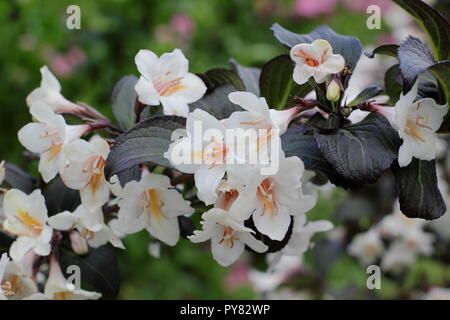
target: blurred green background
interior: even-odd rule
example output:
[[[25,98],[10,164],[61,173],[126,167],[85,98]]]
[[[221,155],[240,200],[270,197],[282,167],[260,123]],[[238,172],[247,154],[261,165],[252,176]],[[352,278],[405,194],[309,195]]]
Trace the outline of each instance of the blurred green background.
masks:
[[[56,1],[36,0],[1,0],[0,5],[0,71],[0,158],[17,164],[26,169],[32,169],[36,164],[27,162],[21,155],[23,148],[18,142],[16,132],[30,120],[24,98],[40,83],[39,68],[47,64],[61,82],[62,92],[69,100],[86,102],[110,117],[110,96],[115,83],[125,74],[138,74],[134,62],[134,57],[139,49],[149,49],[159,54],[180,47],[189,59],[191,72],[202,72],[213,67],[226,67],[229,59],[233,58],[243,65],[258,66],[286,50],[273,37],[269,28],[275,21],[296,32],[305,33],[322,24],[327,24],[340,33],[359,37],[363,45],[380,43],[390,30],[383,24],[382,30],[368,30],[365,26],[367,16],[364,11],[351,10],[338,1],[327,11],[302,16],[299,12],[297,0],[163,0],[153,1],[109,0],[85,1],[63,0]],[[195,245],[184,239],[174,248],[163,246],[160,260],[148,255],[148,235],[144,232],[125,238],[127,250],[119,253],[123,282],[120,299],[171,299],[190,298],[222,299],[258,298],[257,293],[245,282],[229,285],[230,268],[222,268],[212,258],[208,246]],[[365,286],[365,272],[354,259],[347,256],[338,261],[335,269],[328,275],[330,284],[334,288],[344,287],[353,281]],[[313,220],[331,217],[332,213],[343,197],[343,192],[335,192],[330,199],[323,201],[308,215]],[[66,9],[72,3],[81,7],[81,30],[69,30],[66,26]],[[307,266],[312,260],[309,252],[306,257]],[[256,261],[257,266],[265,263]]]

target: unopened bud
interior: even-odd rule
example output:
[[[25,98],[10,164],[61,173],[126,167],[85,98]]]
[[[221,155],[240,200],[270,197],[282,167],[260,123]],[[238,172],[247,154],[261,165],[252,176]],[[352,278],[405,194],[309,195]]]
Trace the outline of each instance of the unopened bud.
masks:
[[[339,99],[341,90],[339,84],[334,80],[332,80],[328,86],[326,96],[327,100],[331,102],[335,102]]]
[[[86,240],[82,237],[78,231],[71,231],[70,234],[71,246],[74,252],[79,255],[84,255],[88,253],[89,252],[89,248]]]

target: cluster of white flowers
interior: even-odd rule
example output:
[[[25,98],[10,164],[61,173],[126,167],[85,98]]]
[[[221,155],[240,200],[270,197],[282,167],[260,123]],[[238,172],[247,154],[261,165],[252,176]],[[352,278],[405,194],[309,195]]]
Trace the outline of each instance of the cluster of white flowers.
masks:
[[[393,213],[384,217],[381,221],[366,232],[356,235],[353,239],[348,248],[348,252],[359,259],[360,263],[365,265],[369,265],[381,258],[381,269],[386,272],[399,272],[414,264],[420,255],[430,256],[433,252],[433,248],[434,234],[427,232],[423,228],[428,224],[424,220],[408,218],[401,213],[397,202]],[[388,243],[387,247],[384,242]]]

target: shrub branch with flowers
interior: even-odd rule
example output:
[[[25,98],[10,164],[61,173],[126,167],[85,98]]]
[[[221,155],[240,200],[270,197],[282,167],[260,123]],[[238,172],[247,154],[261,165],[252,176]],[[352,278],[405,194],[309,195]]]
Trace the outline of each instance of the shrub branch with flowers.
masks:
[[[47,67],[41,68],[42,80],[40,86],[25,99],[33,120],[18,131],[19,141],[39,163],[39,179],[10,164],[0,164],[3,221],[0,242],[3,253],[0,263],[0,299],[93,299],[115,297],[120,285],[115,248],[126,249],[120,238],[146,229],[153,241],[174,247],[183,236],[195,243],[210,242],[213,257],[222,266],[232,265],[245,250],[258,254],[301,255],[307,250],[313,233],[329,231],[334,226],[328,221],[308,221],[307,214],[317,203],[316,181],[325,179],[345,189],[354,189],[376,182],[385,171],[391,170],[396,180],[401,211],[410,218],[437,219],[445,213],[446,207],[437,185],[435,161],[437,134],[449,132],[448,102],[450,98],[450,24],[439,13],[419,0],[393,0],[416,18],[431,38],[432,51],[419,39],[410,35],[401,45],[384,45],[365,55],[385,54],[396,58],[399,62],[385,73],[385,87],[369,86],[352,101],[347,101],[345,92],[362,52],[359,39],[338,34],[324,25],[305,35],[293,33],[276,24],[271,27],[275,38],[290,51],[267,62],[261,69],[245,67],[230,59],[230,69],[213,69],[201,74],[190,73],[188,61],[179,49],[159,56],[148,50],[138,51],[135,61],[140,77],[129,75],[122,78],[113,90],[112,109],[117,125],[87,104],[71,102],[62,95],[60,84]],[[225,137],[228,129],[243,133],[254,129],[263,134],[247,144],[242,156]],[[82,282],[96,291],[85,291],[68,282],[62,271],[69,265],[78,265],[82,272]],[[198,123],[217,134],[196,141],[196,127]],[[368,111],[369,115],[360,122],[352,123],[348,118],[354,110]],[[376,240],[370,232],[354,243],[351,251],[357,253],[362,242]],[[260,156],[269,155],[265,162],[250,163],[245,156],[253,152]],[[188,153],[192,162],[180,162],[175,159],[180,150]],[[373,98],[383,93],[389,96],[389,104],[377,103]],[[264,172],[275,162],[280,166],[276,172]],[[201,216],[201,223],[196,226],[196,216]]]

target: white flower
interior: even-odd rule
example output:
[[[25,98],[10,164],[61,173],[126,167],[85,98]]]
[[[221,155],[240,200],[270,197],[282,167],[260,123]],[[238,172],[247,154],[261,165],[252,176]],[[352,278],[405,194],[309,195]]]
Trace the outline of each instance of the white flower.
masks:
[[[415,219],[406,217],[400,210],[399,202],[397,200],[394,206],[393,213],[384,217],[379,223],[378,227],[382,236],[389,238],[408,238],[410,234],[415,234],[423,228],[428,223],[421,219]]]
[[[291,237],[289,241],[282,251],[284,254],[291,255],[300,255],[304,253],[308,250],[310,246],[310,242],[315,233],[320,232],[325,232],[330,230],[333,228],[333,224],[329,221],[325,220],[311,221],[307,221],[306,215],[303,213],[294,217],[294,223]]]
[[[19,130],[18,137],[22,145],[30,151],[40,155],[40,159],[38,169],[42,176],[45,182],[48,182],[56,176],[58,172],[62,169],[65,163],[65,158],[63,150],[64,146],[69,142],[81,136],[90,129],[90,125],[66,125],[64,118],[60,115],[55,114],[53,110],[47,105],[41,102],[37,102],[30,107],[30,113],[36,121],[28,124]]]
[[[291,59],[296,63],[293,75],[294,81],[300,85],[306,83],[312,75],[317,83],[321,83],[325,81],[328,75],[337,73],[343,70],[345,66],[345,60],[340,54],[333,54],[331,45],[328,41],[321,39],[316,39],[311,44],[305,43],[299,44],[293,47],[290,52]]]
[[[198,76],[188,72],[188,61],[179,49],[175,49],[173,52],[163,54],[158,58],[152,51],[146,50],[140,50],[134,59],[141,76],[135,87],[140,102],[149,105],[157,105],[162,104],[165,115],[177,115],[187,117],[189,110],[188,104],[201,99],[206,91],[206,86]]]
[[[5,161],[1,161],[0,164],[0,185],[2,184],[5,178],[6,171],[5,166]]]
[[[45,286],[44,293],[48,299],[59,300],[95,300],[101,297],[101,293],[86,291],[75,287],[75,285],[67,281],[62,272],[56,257],[53,254],[50,259],[50,272]]]
[[[374,228],[366,232],[362,233],[355,236],[349,246],[348,249],[349,254],[358,258],[361,264],[365,265],[369,265],[375,261],[384,251],[384,246],[381,238],[379,234]]]
[[[5,253],[0,261],[0,300],[20,300],[28,298],[38,292],[38,289],[35,283],[32,279],[30,274],[26,272],[21,263],[14,261],[10,261]]]
[[[94,211],[101,207],[109,199],[110,191],[109,183],[105,180],[104,171],[106,159],[110,150],[108,143],[99,136],[93,136],[89,142],[81,139],[76,140],[67,145],[64,149],[65,155],[68,163],[61,172],[61,178],[67,186],[73,189],[80,190],[81,201],[88,211]]]
[[[180,193],[171,187],[169,178],[163,175],[151,174],[147,174],[142,177],[140,181],[131,181],[126,184],[119,196],[118,207],[119,205],[118,220],[113,225],[117,234],[130,234],[145,229],[155,238],[169,245],[173,246],[179,241],[180,232],[178,220],[178,216],[191,214],[195,211],[190,207],[190,202],[183,199]]]
[[[291,222],[291,216],[305,213],[315,206],[317,198],[311,195],[304,196],[302,190],[302,184],[301,179],[304,173],[304,165],[300,158],[296,157],[290,157],[281,159],[280,168],[277,174],[270,176],[261,175],[257,177],[243,189],[243,193],[248,202],[253,203],[254,209],[252,217],[256,227],[259,231],[274,240],[282,240],[285,236]]]
[[[247,245],[257,252],[263,252],[267,250],[267,246],[255,238],[251,235],[254,231],[244,226],[243,222],[236,220],[231,212],[218,208],[213,208],[206,212],[202,216],[202,220],[203,231],[196,230],[193,235],[188,238],[193,242],[197,243],[211,240],[211,248],[214,259],[222,266],[228,266],[237,260]]]
[[[101,208],[91,212],[87,211],[83,205],[79,205],[73,213],[67,211],[54,215],[48,219],[48,223],[53,229],[65,231],[74,229],[78,230],[80,234],[88,243],[91,247],[96,248],[110,242],[113,246],[124,249],[124,247],[121,241],[114,233],[104,222],[103,212],[102,212]]]
[[[247,111],[236,111],[227,119],[223,120],[224,124],[229,128],[242,128],[246,129],[250,128],[257,129],[270,129],[274,128],[279,130],[279,135],[282,135],[286,130],[290,122],[301,111],[297,108],[293,108],[285,110],[281,110],[270,109],[264,97],[259,98],[255,95],[253,93],[241,91],[229,93],[228,97],[231,102],[240,106]]]
[[[409,248],[407,244],[403,241],[394,241],[390,246],[385,252],[382,257],[382,262],[381,266],[382,270],[389,271],[396,273],[401,271],[405,268],[411,266],[416,262],[418,255],[416,251]]]
[[[164,155],[176,169],[182,172],[194,174],[195,183],[198,190],[197,197],[207,205],[213,204],[217,197],[217,187],[224,176],[227,169],[227,164],[233,156],[232,156],[230,147],[225,144],[225,125],[205,111],[200,109],[196,109],[188,115],[186,126],[187,136],[180,139],[174,142],[169,146],[169,150]],[[217,136],[213,136],[208,140],[203,137],[207,132],[215,132]],[[183,157],[179,162],[177,156]],[[198,130],[198,126],[202,127]],[[188,160],[183,162],[184,159]]]
[[[21,191],[16,189],[10,189],[5,193],[3,204],[3,208],[6,218],[2,226],[7,232],[18,236],[10,248],[9,254],[13,260],[18,261],[22,259],[26,253],[32,250],[38,255],[45,256],[50,253],[50,241],[52,237],[52,228],[46,225],[47,219],[47,210],[44,197],[42,195],[40,190],[35,190],[29,196]]]
[[[61,89],[61,86],[59,82],[56,78],[50,71],[47,66],[43,66],[40,70],[42,77],[41,83],[39,88],[34,89],[26,98],[26,102],[29,107],[33,106],[36,102],[43,103],[47,104],[54,112],[59,113],[77,113],[83,108],[78,105],[68,100],[60,93]]]
[[[436,104],[435,100],[431,98],[427,98],[415,101],[417,94],[419,80],[417,80],[412,89],[405,95],[402,94],[395,107],[396,113],[395,125],[400,137],[404,141],[399,150],[398,162],[401,167],[407,166],[411,162],[413,157],[422,160],[431,160],[436,158],[436,132],[442,124],[444,116],[448,113],[447,105],[440,105]]]

